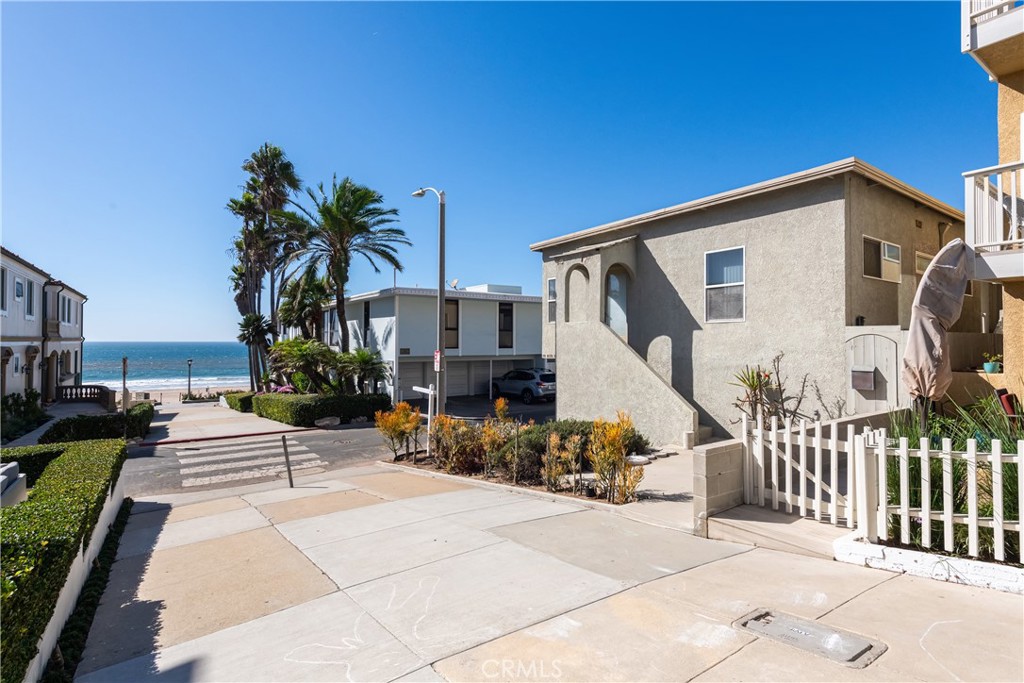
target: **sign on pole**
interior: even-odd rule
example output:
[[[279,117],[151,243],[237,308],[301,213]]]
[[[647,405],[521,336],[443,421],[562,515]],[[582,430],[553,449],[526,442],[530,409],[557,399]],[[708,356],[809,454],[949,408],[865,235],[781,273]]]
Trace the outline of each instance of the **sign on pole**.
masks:
[[[435,350],[434,355],[434,373],[440,372],[440,362],[441,350]]]

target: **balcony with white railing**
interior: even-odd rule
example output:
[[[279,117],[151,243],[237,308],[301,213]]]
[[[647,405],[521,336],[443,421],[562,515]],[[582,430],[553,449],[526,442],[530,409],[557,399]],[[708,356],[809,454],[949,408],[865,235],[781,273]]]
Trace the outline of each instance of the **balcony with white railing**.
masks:
[[[1020,45],[1018,41],[1024,42],[1024,0],[961,0],[961,36],[962,52],[970,53],[994,79],[1008,73],[1020,70]]]
[[[967,244],[973,248],[975,255],[975,269],[974,278],[980,280],[1003,280],[1024,278],[1024,162],[1018,161],[965,173],[965,233]]]

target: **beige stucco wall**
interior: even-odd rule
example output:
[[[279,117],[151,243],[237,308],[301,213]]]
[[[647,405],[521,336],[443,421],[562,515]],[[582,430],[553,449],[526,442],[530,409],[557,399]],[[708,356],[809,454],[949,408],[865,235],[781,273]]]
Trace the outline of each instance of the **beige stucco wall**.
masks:
[[[1003,383],[1010,392],[1015,394],[1024,404],[1024,282],[1004,282],[1004,352]]]
[[[1024,111],[1024,69],[1000,78],[997,90],[997,120],[1000,164],[1021,160],[1021,116]]]
[[[909,325],[912,305],[922,275],[916,273],[915,262],[916,251],[934,256],[951,239],[964,237],[964,223],[913,201],[881,185],[870,185],[865,177],[849,174],[846,180],[849,202],[847,208],[849,228],[845,236],[849,255],[846,264],[846,321],[854,326],[857,316],[863,316],[865,325],[898,325],[905,330]],[[972,296],[965,297],[961,317],[951,330],[955,332],[981,332],[982,314],[986,314],[990,332],[998,317],[1001,291],[995,285],[975,281]],[[865,235],[900,245],[902,281],[897,283],[870,278],[863,275],[864,239]]]

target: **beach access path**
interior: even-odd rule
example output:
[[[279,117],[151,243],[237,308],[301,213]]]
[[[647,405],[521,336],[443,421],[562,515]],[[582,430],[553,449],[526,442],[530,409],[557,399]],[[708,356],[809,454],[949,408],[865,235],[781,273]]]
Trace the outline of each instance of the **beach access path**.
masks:
[[[279,481],[223,490],[137,498],[76,676],[81,683],[141,682],[151,680],[218,681],[753,680],[877,681],[882,680],[1023,680],[1022,597],[698,537],[575,504],[370,464],[299,478],[294,489]],[[864,669],[855,669],[731,626],[733,621],[757,608],[771,608],[881,641],[888,649]]]

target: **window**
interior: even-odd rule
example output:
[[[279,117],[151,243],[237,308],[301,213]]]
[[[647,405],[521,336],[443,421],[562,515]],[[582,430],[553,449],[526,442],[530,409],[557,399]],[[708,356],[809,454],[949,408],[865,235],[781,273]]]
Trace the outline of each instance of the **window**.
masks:
[[[24,297],[24,281],[20,278],[15,278],[15,288],[14,292],[16,301],[22,301]]]
[[[513,348],[513,303],[498,303],[498,348]]]
[[[459,304],[458,300],[450,300],[446,299],[444,319],[445,325],[445,348],[459,348]]]
[[[13,357],[13,370],[16,375],[20,372],[20,355],[16,354]]]
[[[552,278],[547,280],[547,315],[549,323],[554,323],[556,320],[557,296],[557,288],[556,279]]]
[[[864,258],[864,276],[896,283],[901,282],[901,249],[899,245],[864,236],[863,240]]]
[[[745,253],[743,247],[705,253],[705,321],[710,322],[743,321],[745,316]]]
[[[620,268],[612,268],[606,276],[606,289],[605,324],[614,332],[622,338],[627,338],[627,310],[628,288],[628,275]]]
[[[26,282],[25,303],[25,318],[35,318],[35,313],[34,307],[35,299],[35,283],[30,280]]]
[[[371,324],[370,311],[370,302],[366,300],[363,304],[363,345],[368,347],[369,343],[370,328]]]
[[[924,273],[934,257],[935,256],[921,252],[915,252],[915,273],[918,274],[925,274]]]
[[[8,303],[7,280],[8,280],[6,268],[0,267],[0,311],[6,312],[8,309]]]

